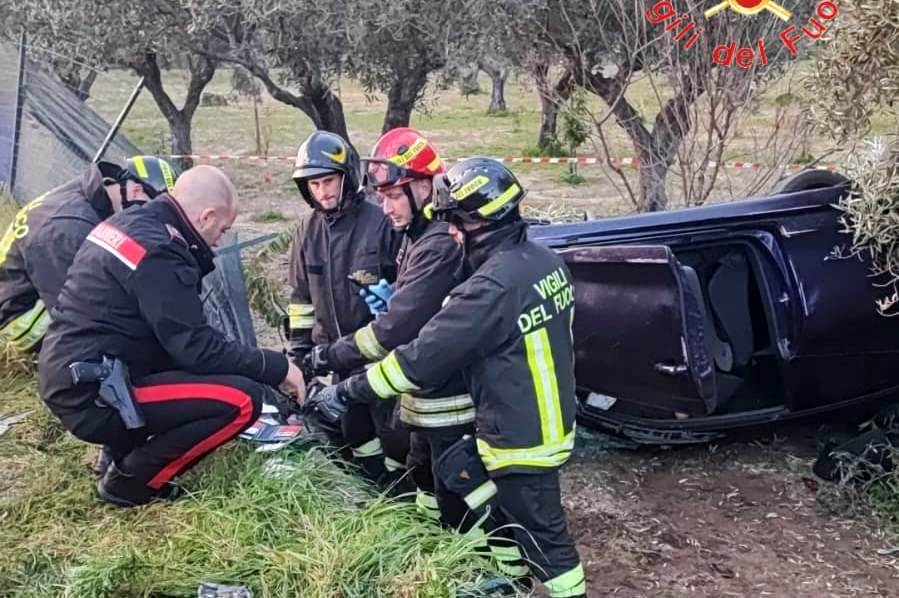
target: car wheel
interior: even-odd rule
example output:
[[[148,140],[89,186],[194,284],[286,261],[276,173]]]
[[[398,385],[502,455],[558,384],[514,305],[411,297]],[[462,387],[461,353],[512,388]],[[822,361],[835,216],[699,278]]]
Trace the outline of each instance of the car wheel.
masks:
[[[828,187],[842,185],[847,185],[852,182],[845,176],[841,174],[827,170],[813,169],[804,170],[780,180],[775,185],[773,189],[773,194],[790,193]]]

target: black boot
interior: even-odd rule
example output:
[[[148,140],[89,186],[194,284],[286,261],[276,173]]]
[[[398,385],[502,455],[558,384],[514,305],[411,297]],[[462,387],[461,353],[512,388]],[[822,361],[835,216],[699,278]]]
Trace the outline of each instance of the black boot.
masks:
[[[112,462],[108,467],[102,478],[97,482],[97,491],[103,500],[114,505],[122,507],[135,507],[161,500],[175,500],[183,494],[183,489],[179,486],[169,483],[161,489],[157,491],[150,489],[146,485],[134,480],[132,475],[121,471],[116,463]]]
[[[103,476],[112,461],[112,457],[111,452],[108,446],[103,446],[92,468],[93,473],[98,476]]]

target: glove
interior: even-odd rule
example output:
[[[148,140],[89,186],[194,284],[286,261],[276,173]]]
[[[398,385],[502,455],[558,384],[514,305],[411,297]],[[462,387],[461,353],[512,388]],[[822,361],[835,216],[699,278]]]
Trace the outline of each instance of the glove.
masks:
[[[319,413],[325,420],[333,424],[340,422],[343,416],[347,412],[349,405],[348,399],[343,383],[337,383],[339,384],[326,386],[319,391],[315,396],[307,400],[308,405]]]
[[[387,310],[387,302],[393,294],[393,288],[385,279],[381,279],[377,285],[368,285],[368,291],[360,289],[359,293],[364,298],[371,314],[376,315]]]
[[[328,345],[316,345],[313,349],[302,358],[300,367],[306,377],[311,378],[317,376],[322,376],[328,374],[333,369],[330,365],[327,356]]]

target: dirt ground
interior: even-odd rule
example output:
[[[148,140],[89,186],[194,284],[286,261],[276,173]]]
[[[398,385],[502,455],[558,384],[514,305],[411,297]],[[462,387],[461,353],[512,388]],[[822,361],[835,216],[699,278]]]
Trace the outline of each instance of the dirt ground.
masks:
[[[810,467],[815,455],[815,425],[806,424],[783,427],[756,439],[671,450],[602,449],[602,437],[591,439],[566,468],[563,477],[563,494],[569,518],[588,577],[589,596],[648,597],[658,598],[688,596],[719,597],[756,596],[779,597],[812,596],[816,597],[899,596],[899,551],[885,555],[894,545],[885,532],[859,520],[846,520],[826,513],[818,505],[815,494],[826,489],[812,478]]]
[[[715,598],[751,596],[781,598],[800,596],[823,598],[866,596],[899,596],[899,547],[891,554],[878,554],[899,545],[899,539],[861,520],[833,516],[820,507],[815,492],[828,490],[824,482],[816,482],[810,468],[815,456],[815,433],[820,421],[748,433],[724,443],[675,449],[618,449],[612,439],[595,432],[581,431],[577,454],[563,472],[563,497],[588,579],[590,597],[659,598],[690,596]],[[252,207],[240,220],[237,228],[242,239],[285,229],[304,210],[303,206],[279,204],[288,222],[254,223]],[[278,335],[257,318],[255,323],[260,345],[281,348]],[[270,264],[270,275],[278,280],[277,269],[287,267],[285,256]]]

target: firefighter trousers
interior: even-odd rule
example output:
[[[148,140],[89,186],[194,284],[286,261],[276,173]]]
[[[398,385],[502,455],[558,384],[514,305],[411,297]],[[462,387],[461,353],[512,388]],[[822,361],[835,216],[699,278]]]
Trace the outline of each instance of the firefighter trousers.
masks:
[[[353,404],[343,418],[341,424],[344,443],[348,446],[352,460],[358,463],[367,479],[385,488],[389,487],[396,493],[407,490],[401,481],[406,479],[406,461],[409,450],[409,432],[397,420],[396,405],[395,400],[381,400],[371,404]]]
[[[216,375],[197,375],[181,371],[168,371],[133,380],[134,395],[146,422],[144,427],[137,430],[127,430],[116,410],[97,403],[79,412],[61,416],[64,426],[74,435],[84,441],[108,446],[118,468],[129,476],[129,483],[151,491],[159,491],[175,477],[194,466],[203,458],[242,432],[259,417],[264,390],[260,384],[240,376]]]
[[[436,462],[446,450],[461,439],[464,434],[474,434],[474,425],[427,429],[417,428],[410,432],[410,447],[406,465],[416,486],[416,502],[420,510],[430,516],[441,521],[446,527],[462,532],[468,531],[477,519],[460,496],[449,490],[436,474]]]

